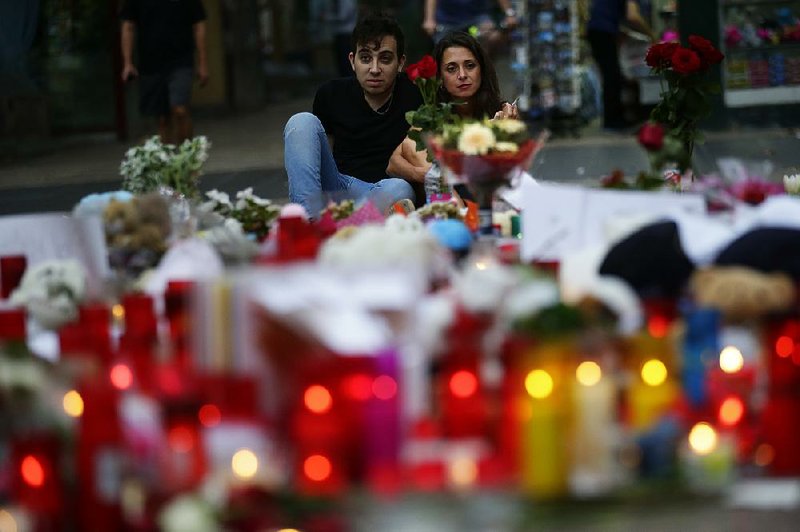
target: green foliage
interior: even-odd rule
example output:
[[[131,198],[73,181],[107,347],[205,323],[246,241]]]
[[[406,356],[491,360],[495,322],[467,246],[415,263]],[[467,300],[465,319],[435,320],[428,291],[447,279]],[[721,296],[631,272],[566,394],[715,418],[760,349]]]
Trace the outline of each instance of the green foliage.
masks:
[[[120,173],[123,177],[123,189],[135,194],[141,194],[156,191],[161,187],[169,187],[179,194],[192,198],[198,196],[199,179],[202,166],[207,159],[210,145],[205,135],[186,140],[179,146],[163,144],[158,136],[153,136],[142,145],[128,150],[120,166]]]
[[[577,307],[559,303],[546,308],[533,315],[517,320],[513,325],[514,331],[540,339],[550,339],[559,338],[575,334],[585,329],[586,323],[583,312]]]

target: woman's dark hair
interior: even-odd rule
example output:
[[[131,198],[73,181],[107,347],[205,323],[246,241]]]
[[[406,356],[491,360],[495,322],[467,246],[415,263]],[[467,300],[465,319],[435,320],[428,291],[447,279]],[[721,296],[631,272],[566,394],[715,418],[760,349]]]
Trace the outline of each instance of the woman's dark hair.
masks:
[[[397,45],[397,55],[400,59],[404,54],[404,45],[405,41],[403,32],[396,20],[386,13],[379,11],[369,12],[360,17],[351,35],[351,51],[355,53],[359,44],[363,45],[370,44],[374,44],[379,45],[381,40],[387,36],[391,36],[395,38]]]
[[[446,34],[436,45],[434,49],[434,56],[439,69],[438,76],[441,77],[442,62],[444,53],[448,48],[461,47],[470,51],[478,61],[481,71],[481,84],[473,98],[473,112],[475,118],[491,117],[501,109],[502,102],[500,97],[499,84],[495,68],[477,39],[465,32],[457,31]],[[440,101],[448,102],[452,100],[452,96],[441,86],[439,95]]]

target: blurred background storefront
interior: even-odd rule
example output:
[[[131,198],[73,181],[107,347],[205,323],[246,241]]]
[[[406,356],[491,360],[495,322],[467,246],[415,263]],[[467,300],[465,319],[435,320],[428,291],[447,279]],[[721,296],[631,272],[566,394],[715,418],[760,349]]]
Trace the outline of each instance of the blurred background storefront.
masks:
[[[140,136],[147,128],[138,114],[138,84],[123,84],[118,75],[120,71],[118,0],[27,0],[0,2],[0,152],[33,150],[53,138],[90,133],[114,134],[121,139]],[[333,43],[335,29],[327,27],[322,14],[331,9],[335,0],[203,0],[208,16],[209,85],[193,93],[193,105],[197,113],[247,112],[271,102],[311,95],[319,82],[337,75]],[[789,125],[797,122],[800,97],[800,0],[641,0],[642,11],[659,37],[669,39],[694,33],[710,37],[727,56],[717,74],[723,87],[708,127],[721,128],[734,124]],[[502,85],[508,94],[534,96],[530,86],[538,61],[536,54],[529,55],[523,63],[515,64],[513,43],[535,42],[539,31],[533,14],[560,9],[565,5],[578,14],[574,40],[582,47],[585,18],[591,0],[515,0],[517,11],[529,15],[511,35],[511,52],[497,59]],[[407,58],[413,62],[431,49],[431,41],[421,28],[425,0],[356,0],[358,9],[381,7],[394,13],[407,35]],[[649,106],[657,101],[659,90],[642,59],[649,42],[629,38],[623,49],[623,66],[631,84],[629,99],[645,117]],[[590,66],[586,52],[580,54],[579,63]],[[594,95],[580,94],[586,100]]]
[[[18,139],[27,139],[31,148],[39,139],[81,133],[112,132],[122,139],[135,135],[144,128],[137,109],[138,96],[136,83],[124,84],[119,78],[120,66],[118,10],[121,0],[28,0],[0,2],[0,147],[23,149]],[[247,111],[269,102],[313,92],[318,82],[336,74],[330,33],[321,30],[313,12],[326,9],[331,0],[203,0],[207,15],[210,83],[202,89],[196,87],[192,99],[195,110],[199,112]],[[382,7],[393,11],[409,34],[409,57],[421,55],[429,46],[421,32],[422,2],[361,0],[358,8]]]

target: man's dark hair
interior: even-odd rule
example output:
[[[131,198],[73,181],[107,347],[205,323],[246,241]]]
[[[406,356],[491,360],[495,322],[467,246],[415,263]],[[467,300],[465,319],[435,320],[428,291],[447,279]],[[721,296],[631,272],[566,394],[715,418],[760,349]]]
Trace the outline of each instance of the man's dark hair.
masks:
[[[500,110],[502,105],[497,75],[493,64],[485,51],[476,38],[464,32],[457,31],[446,34],[436,45],[434,51],[434,58],[437,63],[439,70],[438,76],[441,77],[442,61],[444,52],[450,48],[457,47],[466,48],[474,55],[481,69],[481,83],[479,89],[473,97],[474,108],[473,106],[474,118],[492,117],[496,112]],[[452,96],[441,86],[439,96],[441,101],[448,102],[452,100]]]
[[[378,47],[382,39],[387,36],[391,36],[395,38],[397,45],[397,56],[401,58],[404,54],[404,47],[405,41],[403,32],[396,20],[385,12],[378,11],[364,13],[358,21],[351,35],[351,51],[356,52],[358,45],[372,44]]]

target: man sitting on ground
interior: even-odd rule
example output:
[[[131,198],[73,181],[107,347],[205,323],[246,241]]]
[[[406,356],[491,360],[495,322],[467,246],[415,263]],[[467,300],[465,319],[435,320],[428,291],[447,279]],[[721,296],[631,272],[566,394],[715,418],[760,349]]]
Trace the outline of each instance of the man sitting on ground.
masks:
[[[328,193],[335,199],[369,199],[384,213],[397,201],[414,199],[413,187],[405,180],[387,176],[386,169],[391,154],[406,136],[409,126],[405,119],[405,112],[418,108],[422,103],[420,92],[401,71],[405,62],[403,33],[394,19],[379,13],[367,15],[358,22],[352,33],[349,59],[356,77],[336,79],[325,83],[317,91],[313,105],[313,113],[303,112],[291,117],[284,128],[285,165],[288,176],[290,200],[304,206],[312,218],[317,218],[323,206],[323,194]]]

